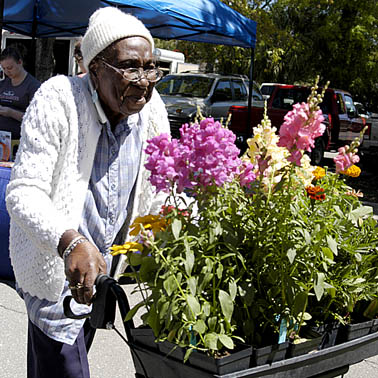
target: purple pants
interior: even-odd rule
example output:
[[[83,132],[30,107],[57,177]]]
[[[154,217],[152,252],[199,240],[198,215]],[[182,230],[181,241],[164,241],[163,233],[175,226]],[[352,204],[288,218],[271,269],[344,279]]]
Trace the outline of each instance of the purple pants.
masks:
[[[29,320],[28,325],[28,341],[27,364],[27,378],[90,378],[87,354],[92,343],[96,330],[90,326],[88,321],[85,322],[74,344],[70,345],[59,342],[52,339],[47,336]]]

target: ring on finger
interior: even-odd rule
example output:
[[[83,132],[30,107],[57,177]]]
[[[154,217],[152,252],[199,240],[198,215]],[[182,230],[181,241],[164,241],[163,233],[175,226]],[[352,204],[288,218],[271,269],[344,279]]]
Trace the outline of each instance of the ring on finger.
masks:
[[[68,287],[71,290],[77,290],[85,288],[83,287],[85,286],[81,283],[78,283],[74,285],[69,284]]]

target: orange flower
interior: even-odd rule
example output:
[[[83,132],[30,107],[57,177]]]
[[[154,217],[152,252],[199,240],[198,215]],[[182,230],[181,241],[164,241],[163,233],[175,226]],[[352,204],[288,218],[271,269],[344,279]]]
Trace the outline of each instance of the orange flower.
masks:
[[[325,174],[325,169],[321,167],[317,166],[315,170],[312,173],[315,179],[318,180],[324,177],[326,173]]]
[[[324,200],[326,197],[324,193],[324,189],[318,186],[307,186],[306,189],[307,194],[311,199],[316,200]]]
[[[355,197],[356,198],[361,198],[363,197],[363,193],[359,190],[357,192],[353,189],[354,190],[348,191],[347,190],[346,195]]]
[[[354,165],[352,165],[344,171],[339,172],[341,173],[348,176],[353,177],[359,177],[361,172],[361,170],[358,166]]]

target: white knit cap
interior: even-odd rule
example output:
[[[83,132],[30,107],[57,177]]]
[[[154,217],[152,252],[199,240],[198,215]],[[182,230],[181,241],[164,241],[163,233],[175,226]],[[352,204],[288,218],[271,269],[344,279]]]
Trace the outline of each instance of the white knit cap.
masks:
[[[137,36],[143,37],[149,41],[153,52],[154,48],[154,41],[149,31],[140,20],[133,16],[125,13],[114,7],[105,7],[99,9],[93,13],[89,20],[88,27],[81,43],[81,48],[84,66],[88,69],[88,66],[92,59],[112,43],[123,38]]]

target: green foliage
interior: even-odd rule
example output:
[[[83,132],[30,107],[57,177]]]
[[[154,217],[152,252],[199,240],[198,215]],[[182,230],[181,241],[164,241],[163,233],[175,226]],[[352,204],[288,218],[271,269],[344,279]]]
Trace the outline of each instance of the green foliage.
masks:
[[[285,184],[268,199],[263,189],[256,187],[248,196],[236,181],[220,188],[212,187],[212,194],[196,198],[197,213],[189,206],[189,217],[175,211],[168,215],[168,228],[149,240],[143,253],[128,254],[128,260],[134,264],[141,264],[140,271],[134,275],[141,281],[140,289],[144,294],[144,305],[148,310],[141,318],[152,328],[159,341],[168,340],[191,349],[208,350],[215,354],[224,348],[233,349],[236,340],[242,340],[256,346],[277,341],[280,320],[285,319],[288,325],[288,332],[296,331],[310,319],[315,322],[337,319],[347,323],[357,303],[378,298],[376,281],[378,252],[378,231],[370,209],[362,206],[356,197],[345,194],[351,190],[339,176],[330,172],[317,182],[325,191],[326,199],[322,201],[310,200],[302,186],[294,185],[296,172],[291,171]],[[127,317],[132,317],[143,304],[138,304]],[[175,205],[179,199],[174,197]]]
[[[315,2],[311,0],[283,0],[271,1],[223,0],[227,5],[249,18],[257,21],[257,40],[254,65],[254,79],[259,82],[274,82],[308,84],[318,73],[323,84],[330,80],[330,87],[349,90],[358,101],[368,104],[369,110],[377,110],[378,98],[378,2],[370,0],[321,0]],[[249,74],[251,51],[243,48],[181,41],[158,41],[157,46],[172,49],[177,49],[185,54],[187,63],[203,63],[207,70],[226,73]]]

